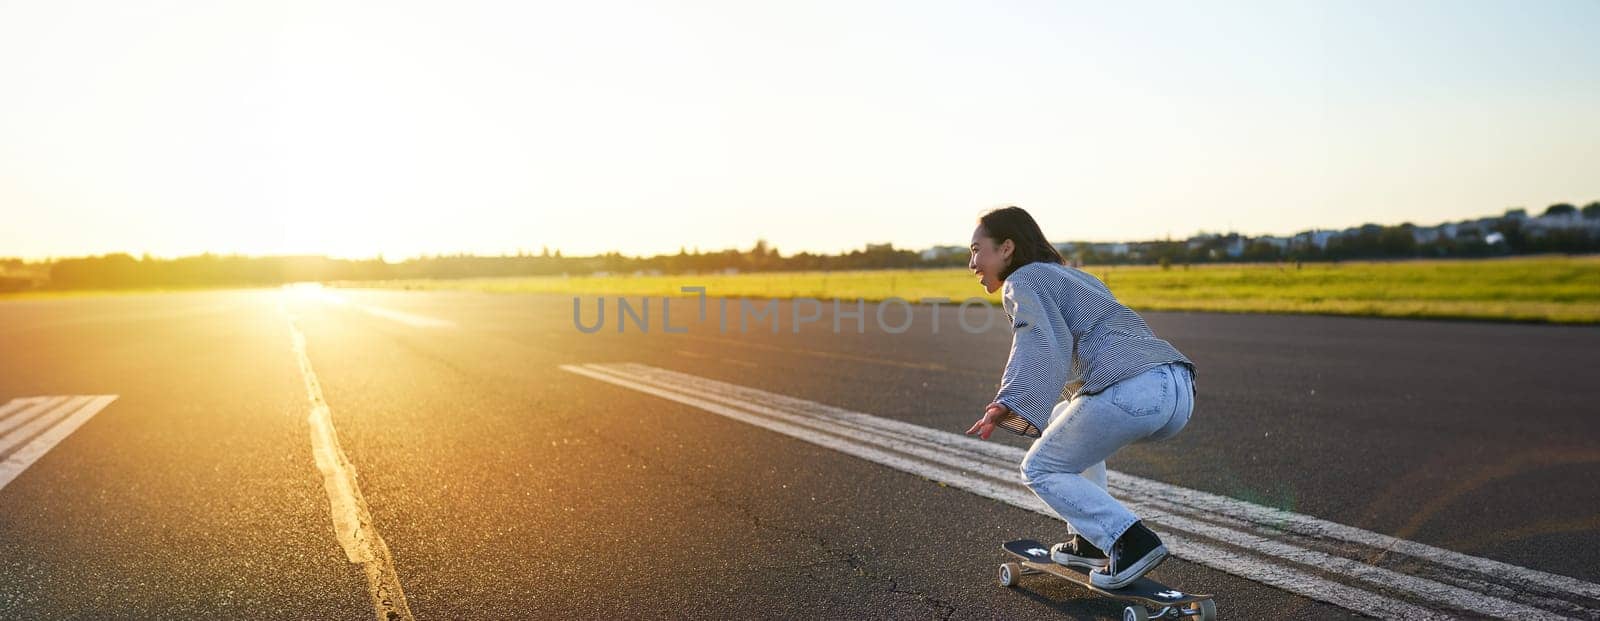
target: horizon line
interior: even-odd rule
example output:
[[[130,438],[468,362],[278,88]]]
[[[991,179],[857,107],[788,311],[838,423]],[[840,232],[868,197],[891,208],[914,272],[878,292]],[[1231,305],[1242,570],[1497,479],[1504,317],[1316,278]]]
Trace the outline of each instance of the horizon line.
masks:
[[[196,252],[173,254],[139,252],[123,249],[53,255],[0,255],[0,260],[21,260],[26,264],[49,263],[60,260],[97,257],[124,254],[140,259],[170,260],[206,256],[261,258],[315,258],[351,261],[380,260],[388,264],[398,264],[415,260],[445,257],[481,257],[543,256],[543,250],[548,249],[552,258],[563,250],[542,244],[538,252],[521,247],[516,250],[428,252],[409,254],[398,260],[387,259],[382,251],[367,255],[348,255],[333,253],[268,252],[264,253],[204,250]],[[1112,240],[1082,239],[1050,242],[1054,244],[1086,243],[1090,244],[1149,243],[1190,240],[1201,236],[1290,237],[1303,233],[1325,231],[1344,231],[1378,223],[1366,222],[1338,228],[1310,227],[1289,234],[1271,233],[1246,233],[1235,230],[1230,226],[1226,232],[1201,229],[1181,238],[1168,237],[1151,239],[1116,239]],[[925,243],[919,246],[895,246],[893,241],[879,242],[865,241],[854,247],[829,252],[809,249],[793,251],[786,254],[779,252],[779,257],[792,257],[802,254],[825,256],[840,256],[876,245],[887,244],[898,250],[922,251],[948,247],[966,248],[964,243]],[[1501,214],[1446,220],[1430,225],[1420,225],[1408,220],[1395,224],[1378,224],[1385,227],[1408,225],[1426,227],[1504,217],[1517,211],[1530,212],[1526,207],[1515,206],[1506,208]],[[630,253],[615,248],[590,253],[562,255],[562,259],[600,257],[615,253],[625,257],[644,258],[659,256],[677,256],[679,252]],[[766,241],[764,236],[759,236],[747,246],[736,245],[706,250],[699,245],[680,245],[680,251],[693,250],[701,255],[731,251],[746,252],[753,249],[756,243]],[[1560,205],[1569,205],[1580,210],[1590,206],[1600,205],[1600,199],[1581,206],[1566,202],[1552,204],[1544,210]],[[768,248],[780,250],[769,242]],[[1529,218],[1543,217],[1529,214]]]

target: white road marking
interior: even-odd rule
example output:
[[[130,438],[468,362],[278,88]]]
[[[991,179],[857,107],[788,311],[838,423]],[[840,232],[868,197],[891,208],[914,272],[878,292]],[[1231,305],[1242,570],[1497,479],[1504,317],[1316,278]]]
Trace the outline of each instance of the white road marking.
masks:
[[[329,410],[306,351],[306,339],[296,323],[297,319],[280,305],[288,320],[293,350],[303,376],[311,406],[308,418],[313,454],[329,499],[331,516],[336,535],[350,562],[362,565],[368,581],[369,592],[376,617],[379,621],[408,620],[414,619],[401,588],[390,551],[375,527],[359,487],[354,467],[340,448]]]
[[[36,407],[55,405],[47,414],[36,419],[28,425],[17,429],[0,441],[0,456],[5,457],[0,463],[0,490],[4,488],[21,473],[115,399],[116,395],[40,398]]]
[[[25,398],[17,398],[10,401],[3,405],[0,405],[0,421],[3,421],[8,415],[29,405],[34,404],[40,400],[40,397],[29,397]]]
[[[1337,569],[1368,583],[1431,595],[1435,601],[1464,602],[1474,610],[1515,618],[1553,618],[1545,611],[1491,597],[1437,581],[1418,578],[1296,546],[1281,544],[1284,539],[1324,540],[1330,538],[1367,545],[1377,550],[1416,549],[1423,554],[1411,555],[1467,572],[1454,575],[1460,583],[1482,587],[1478,574],[1489,575],[1520,590],[1526,604],[1565,609],[1572,607],[1561,600],[1538,595],[1553,589],[1590,597],[1598,585],[1567,577],[1449,551],[1307,516],[1113,471],[1108,475],[1108,486],[1139,514],[1166,515],[1152,520],[1226,543],[1325,569]],[[1024,449],[973,438],[717,381],[638,364],[612,366],[635,377],[669,388],[694,387],[710,395],[730,394],[749,401],[802,412],[835,428],[849,428],[857,440],[864,439],[891,449],[912,439],[948,456],[943,460],[976,471],[989,470],[996,479],[1018,485],[1015,464],[1020,464]],[[1183,512],[1207,519],[1225,518],[1274,532],[1272,540],[1233,529],[1217,529],[1202,521],[1184,519]]]
[[[1600,600],[1600,585],[1565,576],[1530,569],[1439,548],[1317,518],[1112,471],[1108,486],[1129,497],[1147,499],[1199,510],[1199,516],[1225,517],[1313,540],[1338,540],[1396,552],[1454,568],[1489,575],[1501,576],[1502,580],[1530,590],[1558,590]],[[992,459],[1001,466],[1020,463],[1025,450],[1003,444],[978,441],[972,438],[889,419],[884,419],[817,403],[638,364],[617,365],[627,372],[716,391],[729,391],[744,399],[796,409],[837,422],[842,420],[861,433],[879,433],[895,439],[913,437],[951,451],[965,450]]]
[[[564,370],[670,399],[900,470],[1051,517],[1057,516],[1026,488],[1000,483],[992,473],[974,473],[959,466],[949,467],[936,461],[927,461],[893,450],[881,450],[856,441],[780,420],[793,421],[797,418],[779,413],[773,419],[750,411],[771,415],[776,411],[753,405],[737,408],[635,381],[637,377],[620,376],[599,365],[562,365]],[[1310,594],[1319,599],[1339,599],[1342,606],[1382,618],[1385,613],[1400,615],[1392,618],[1419,619],[1449,619],[1453,617],[1395,599],[1352,588],[1291,569],[1264,563],[1223,549],[1200,545],[1168,532],[1163,532],[1165,541],[1173,550],[1187,550],[1190,556],[1199,550],[1204,558],[1195,560],[1235,574],[1288,590]]]
[[[1108,476],[1113,493],[1146,519],[1167,529],[1162,533],[1176,556],[1379,618],[1454,618],[1432,608],[1439,605],[1507,618],[1560,618],[1600,614],[1600,605],[1547,596],[1552,589],[1583,598],[1600,585],[1448,551],[1306,516],[1112,471]],[[1018,470],[1022,449],[816,403],[639,364],[561,366],[564,370],[677,401],[938,481],[1052,517],[1053,513],[1019,482]],[[1429,563],[1426,574],[1476,586],[1471,590],[1295,545],[1295,539],[1311,540],[1321,536],[1393,551],[1412,550],[1411,558]],[[1416,604],[1335,580],[1361,581],[1420,602]],[[1239,528],[1214,524],[1220,519],[1247,524],[1272,536],[1264,536]],[[1205,541],[1237,546],[1260,556],[1237,553]],[[1309,570],[1329,572],[1331,580]],[[1486,589],[1502,597],[1477,593]]]
[[[26,423],[34,417],[68,400],[70,396],[56,396],[52,397],[39,397],[31,398],[21,405],[32,405],[4,418],[0,418],[0,434],[4,434],[11,429]],[[15,404],[23,400],[19,399],[10,403]]]
[[[282,288],[285,293],[304,299],[310,299],[341,306],[346,306],[379,317],[391,320],[414,327],[425,328],[457,328],[457,322],[351,301],[344,296],[322,287],[316,283],[301,283],[290,285],[286,285]]]
[[[349,306],[375,316],[381,317],[419,328],[454,328],[458,325],[452,321],[424,316],[386,308],[351,302]]]
[[[1133,498],[1157,499],[1170,504],[1189,508],[1205,516],[1224,516],[1315,541],[1337,540],[1392,552],[1479,574],[1495,576],[1520,588],[1535,591],[1556,590],[1600,600],[1600,585],[1561,575],[1521,567],[1498,561],[1469,555],[1313,517],[1121,473],[1112,472],[1107,483],[1114,491]],[[846,423],[862,433],[883,433],[897,439],[911,437],[954,451],[966,451],[993,459],[1000,465],[1019,464],[1025,451],[1020,448],[997,443],[977,441],[969,437],[890,419],[883,419],[826,405],[643,365],[628,364],[618,366],[627,372],[709,389],[730,391],[741,398],[810,413]]]
[[[75,411],[93,398],[92,396],[74,396],[55,402],[56,405],[37,417],[0,437],[0,455],[4,455],[39,433],[46,427],[53,425],[60,419]]]

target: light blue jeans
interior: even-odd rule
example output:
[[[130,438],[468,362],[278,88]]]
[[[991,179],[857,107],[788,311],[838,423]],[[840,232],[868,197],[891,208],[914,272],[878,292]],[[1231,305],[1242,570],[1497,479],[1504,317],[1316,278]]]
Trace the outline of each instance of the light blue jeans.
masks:
[[[1120,380],[1104,391],[1061,402],[1054,409],[1044,431],[1027,452],[1021,464],[1022,481],[1076,532],[1108,554],[1112,545],[1138,518],[1107,492],[1105,459],[1128,444],[1165,440],[1177,434],[1187,423],[1193,410],[1194,390],[1190,369],[1179,362],[1154,367],[1138,375]]]

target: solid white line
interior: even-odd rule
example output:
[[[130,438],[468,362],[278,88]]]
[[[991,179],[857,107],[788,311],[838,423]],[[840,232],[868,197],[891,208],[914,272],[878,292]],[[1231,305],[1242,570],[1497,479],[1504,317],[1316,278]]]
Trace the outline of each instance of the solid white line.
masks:
[[[1196,510],[1213,511],[1260,525],[1313,538],[1330,539],[1359,544],[1404,555],[1457,569],[1466,570],[1493,577],[1503,582],[1531,589],[1562,591],[1600,600],[1600,585],[1563,575],[1555,574],[1461,553],[1280,509],[1244,502],[1207,492],[1180,487],[1123,473],[1118,479],[1110,482],[1110,487],[1120,487],[1125,493],[1163,498]]]
[[[56,445],[86,422],[107,405],[118,397],[115,395],[84,397],[85,402],[66,418],[8,456],[0,464],[0,489],[4,489],[14,479]]]
[[[990,479],[970,490],[994,498],[996,483],[1012,488],[1001,495],[1023,494],[1031,500],[1027,508],[1055,517],[1020,484],[1015,471],[1023,451],[1013,447],[984,443],[967,437],[748,388],[636,364],[602,366],[586,364],[587,368],[609,376],[597,379],[643,382],[673,394],[683,393],[815,429],[832,437],[827,446],[843,442],[864,442],[910,456],[939,462]],[[1398,572],[1193,519],[1182,515],[1189,507],[1171,497],[1190,490],[1117,473],[1114,483],[1130,483],[1137,489],[1125,501],[1136,506],[1154,522],[1281,559],[1289,560],[1467,610],[1510,618],[1562,618],[1549,611],[1482,594],[1455,586]],[[810,416],[792,414],[727,396],[730,392],[776,405],[801,406]],[[1291,589],[1313,597],[1367,613],[1368,606],[1350,607],[1347,593],[1335,601],[1314,593]],[[1174,542],[1175,554],[1206,564],[1207,559]],[[1237,574],[1237,560],[1216,567]],[[1274,584],[1283,583],[1282,572],[1260,572],[1252,573],[1276,575]],[[990,461],[1004,453],[1009,453],[1004,464]],[[695,385],[705,392],[696,394],[681,384]],[[1005,451],[973,450],[989,446],[1004,447]],[[1551,605],[1566,604],[1543,598],[1535,598]],[[833,435],[852,431],[857,435],[849,438]],[[1390,606],[1387,602],[1376,602],[1378,611]],[[883,427],[894,427],[908,433],[890,432]],[[1160,485],[1162,490],[1150,490],[1152,484]],[[1224,499],[1230,503],[1248,505],[1240,501]]]
[[[57,396],[53,397],[38,397],[32,406],[14,415],[0,421],[0,435],[13,428],[21,425],[39,414],[56,406],[70,398],[69,396]]]
[[[597,365],[560,365],[564,370],[676,401],[913,474],[1054,518],[1060,519],[1031,493],[983,478],[883,451],[837,436],[778,421],[704,399],[656,387],[616,375]],[[1242,555],[1227,553],[1202,545],[1190,548],[1201,552],[1188,560],[1354,610],[1387,619],[1449,619],[1454,617],[1396,599],[1350,587],[1286,567],[1273,565]],[[1194,542],[1169,537],[1175,546],[1190,547]]]
[[[389,549],[376,529],[359,487],[355,470],[340,447],[328,407],[306,351],[306,341],[293,316],[280,306],[288,320],[293,352],[300,367],[311,404],[311,410],[308,416],[313,454],[318,470],[322,474],[336,536],[350,562],[361,564],[368,580],[369,592],[376,618],[380,621],[414,620],[400,584]]]
[[[1128,497],[1166,499],[1172,504],[1209,514],[1219,514],[1278,530],[1322,540],[1333,539],[1402,554],[1448,567],[1475,572],[1521,588],[1540,591],[1556,590],[1600,600],[1600,584],[1465,554],[1309,516],[1114,471],[1108,471],[1108,487]],[[988,455],[1007,464],[1018,464],[1026,452],[1020,448],[977,440],[973,438],[890,419],[884,419],[831,406],[635,363],[617,364],[630,372],[697,385],[709,390],[725,390],[751,400],[765,401],[855,423],[860,429],[879,427],[902,437],[910,436],[931,443]]]
[[[1409,595],[1463,609],[1507,619],[1548,619],[1558,621],[1567,617],[1552,612],[1432,580],[1404,574],[1358,561],[1303,548],[1271,539],[1183,517],[1176,513],[1161,517],[1160,521],[1185,531],[1276,558],[1296,562],[1372,584],[1404,591]],[[1161,503],[1170,510],[1182,507],[1176,503]]]
[[[3,456],[61,418],[76,410],[94,397],[90,396],[74,396],[61,403],[44,414],[0,438],[0,456]]]
[[[1418,597],[1478,612],[1514,619],[1562,619],[1559,615],[1538,608],[1485,595],[1449,584],[1399,573],[1383,568],[1188,518],[1181,503],[1163,502],[1161,516],[1145,509],[1162,497],[1137,494],[1122,494],[1123,501],[1151,522],[1193,533],[1268,556],[1304,564],[1380,586],[1402,590]],[[918,441],[855,423],[870,415],[856,413],[855,421],[845,422],[836,417],[820,418],[795,415],[709,391],[693,393],[672,382],[636,376],[632,379],[670,390],[676,390],[838,435],[842,426],[857,432],[852,439],[987,475],[993,479],[1021,487],[1016,468],[1010,464],[985,463],[951,453],[942,445],[929,446]],[[1178,557],[1189,558],[1193,555],[1178,546],[1169,546]],[[927,429],[928,435],[944,434],[955,435],[949,432]],[[617,376],[627,378],[626,373],[611,371]],[[598,365],[588,366],[608,370]]]
[[[1289,567],[1261,563],[1254,557],[1238,554],[1225,548],[1207,545],[1180,535],[1163,533],[1163,537],[1169,542],[1186,550],[1190,557],[1185,559],[1261,583],[1380,619],[1410,620],[1458,620],[1459,616],[1430,608],[1419,606],[1339,583],[1314,577]]]
[[[1258,524],[1218,512],[1189,513],[1195,508],[1167,498],[1153,498],[1143,505],[1144,509],[1194,518],[1192,532],[1205,536],[1208,528],[1225,528],[1231,537],[1245,541],[1242,545],[1253,546],[1254,537],[1263,537],[1277,544],[1288,545],[1291,552],[1284,557],[1322,569],[1337,571],[1374,584],[1391,585],[1416,593],[1426,592],[1460,594],[1456,589],[1464,589],[1465,597],[1495,594],[1487,608],[1503,611],[1502,616],[1544,618],[1568,618],[1575,615],[1593,618],[1600,609],[1591,604],[1576,603],[1566,597],[1551,595],[1551,589],[1545,587],[1522,589],[1504,575],[1483,575],[1451,567],[1408,562],[1403,556],[1394,556],[1394,564],[1431,577],[1423,578],[1386,569],[1361,559],[1385,557],[1386,551],[1354,548],[1333,541],[1298,537],[1269,525]],[[1544,612],[1519,615],[1517,609],[1503,605],[1508,601],[1515,601],[1516,605],[1533,607]],[[1309,551],[1330,548],[1344,555],[1304,556]],[[1137,493],[1118,488],[1114,482],[1110,486],[1116,496],[1142,497]],[[1324,557],[1333,560],[1322,563]]]
[[[1529,570],[1487,573],[1500,583],[1515,583],[1528,590],[1517,593],[1526,602],[1516,603],[1479,594],[1482,589],[1462,589],[1462,585],[1420,578],[1257,536],[1238,530],[1217,530],[1205,522],[1184,519],[1200,503],[1205,509],[1188,517],[1236,522],[1278,533],[1277,523],[1256,523],[1239,516],[1252,513],[1244,509],[1265,507],[1216,495],[1200,500],[1200,492],[1109,470],[1108,475],[1110,490],[1131,505],[1138,505],[1150,522],[1176,527],[1266,554],[1265,546],[1284,551],[1281,556],[1321,568],[1340,567],[1342,572],[1372,583],[1515,618],[1549,618],[1550,612],[1522,604],[1540,605],[1555,610],[1582,612],[1589,610],[1566,601],[1537,594],[1549,590],[1547,585],[1525,584]],[[803,413],[814,420],[807,425],[825,424],[832,431],[851,430],[855,438],[893,449],[910,442],[919,443],[927,451],[944,454],[942,462],[975,471],[987,470],[990,477],[1020,486],[1015,469],[1025,453],[1022,449],[889,419],[880,418],[827,405],[635,363],[607,364],[612,370],[670,388],[691,387],[725,403],[740,406],[740,400],[716,397],[727,393],[754,402]],[[1445,570],[1444,575],[1468,584],[1483,583],[1482,578]]]

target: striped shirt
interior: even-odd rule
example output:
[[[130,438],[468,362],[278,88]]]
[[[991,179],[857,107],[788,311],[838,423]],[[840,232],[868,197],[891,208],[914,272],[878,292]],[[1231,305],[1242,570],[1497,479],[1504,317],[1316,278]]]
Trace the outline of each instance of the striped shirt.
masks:
[[[1019,267],[1004,281],[1002,307],[1012,322],[1013,343],[995,402],[1006,405],[1012,411],[996,423],[1012,432],[1031,437],[1039,436],[1064,391],[1069,399],[1101,392],[1116,382],[1164,364],[1178,362],[1194,370],[1194,364],[1166,341],[1156,338],[1142,318],[1117,300],[1103,283],[1086,272],[1060,264],[1039,261]]]

